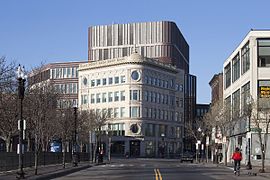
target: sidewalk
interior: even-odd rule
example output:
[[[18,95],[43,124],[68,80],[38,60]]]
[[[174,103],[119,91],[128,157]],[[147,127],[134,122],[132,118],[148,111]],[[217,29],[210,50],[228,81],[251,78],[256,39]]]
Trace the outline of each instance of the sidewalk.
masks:
[[[241,164],[241,170],[240,168],[241,174],[246,174],[252,176],[260,176],[270,179],[270,164],[269,162],[265,162],[265,173],[261,173],[260,171],[261,167],[261,162],[257,161],[252,161],[252,169],[250,170],[247,169],[246,164]],[[226,167],[230,169],[233,171],[233,165],[230,161],[229,163],[228,161],[227,166],[226,166],[222,163],[218,164],[214,164],[220,167],[221,166]],[[209,164],[213,162],[209,162],[208,164]]]
[[[77,167],[73,167],[73,164],[71,163],[67,163],[64,169],[62,164],[49,165],[45,166],[39,166],[38,169],[38,174],[36,175],[33,173],[35,172],[34,167],[28,168],[24,168],[25,175],[25,179],[34,180],[42,180],[55,178],[59,177],[79,171],[96,165],[98,164],[94,164],[87,162],[80,162]],[[13,171],[4,172],[0,172],[0,180],[12,180],[17,179],[17,171],[19,170],[11,170]]]

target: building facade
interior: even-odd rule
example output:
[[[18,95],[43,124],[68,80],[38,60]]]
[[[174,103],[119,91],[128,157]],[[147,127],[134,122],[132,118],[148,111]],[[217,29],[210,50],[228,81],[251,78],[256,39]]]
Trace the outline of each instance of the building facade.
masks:
[[[144,57],[134,52],[131,56],[124,57],[92,62],[80,65],[79,70],[79,107],[83,110],[93,110],[97,112],[109,111],[107,127],[112,133],[111,141],[112,139],[111,154],[129,154],[130,156],[153,157],[174,155],[182,152],[183,146],[184,116],[184,71],[169,64],[165,64],[156,60]]]
[[[223,73],[218,73],[220,74],[215,74],[211,80],[210,80],[209,84],[211,88],[211,103],[212,105],[219,101],[223,101]]]
[[[29,75],[28,79],[28,83],[30,87],[35,84],[43,82],[48,82],[54,85],[54,86],[59,93],[60,95],[60,99],[58,102],[58,108],[62,108],[71,107],[75,102],[77,105],[78,97],[78,70],[79,64],[84,63],[86,62],[62,62],[60,63],[51,63],[46,65],[40,69],[32,72]]]
[[[183,35],[175,23],[170,21],[159,21],[157,22],[148,22],[136,23],[118,24],[94,26],[88,28],[88,61],[91,62],[115,58],[119,58],[129,56],[134,52],[138,52],[142,56],[153,59],[166,64],[169,64],[183,70],[185,75],[184,82],[184,120],[186,124],[193,121],[195,117],[196,99],[196,76],[189,74],[189,46]],[[192,146],[189,139],[185,137],[185,149]]]
[[[261,102],[266,100],[269,101],[270,95],[270,30],[251,30],[240,44],[224,63],[223,67],[224,83],[224,90],[223,95],[224,103],[231,106],[232,119],[238,119],[238,120],[234,127],[230,130],[229,149],[228,155],[232,153],[235,147],[241,147],[245,162],[247,161],[249,154],[249,148],[252,161],[261,158],[261,153],[256,129],[254,129],[253,119],[243,115],[243,112],[247,106],[250,100],[250,96],[260,108],[270,108],[270,107],[260,107]],[[270,159],[270,151],[267,149],[266,155],[266,159]],[[270,138],[268,138],[268,145],[270,142]]]
[[[176,24],[174,22],[166,21],[161,21],[157,22],[149,22],[135,23],[119,24],[105,25],[95,26],[89,27],[88,34],[88,61],[94,61],[117,58],[129,56],[136,50],[140,54],[145,57],[156,59],[164,63],[175,65],[179,68],[184,70],[187,75],[189,72],[189,46],[186,41]]]

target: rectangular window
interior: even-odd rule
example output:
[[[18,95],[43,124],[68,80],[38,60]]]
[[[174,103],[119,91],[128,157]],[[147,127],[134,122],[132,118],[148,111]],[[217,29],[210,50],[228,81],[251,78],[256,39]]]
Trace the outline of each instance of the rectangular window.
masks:
[[[120,93],[121,101],[125,101],[125,91],[121,91]]]
[[[130,116],[131,118],[135,118],[140,117],[140,115],[139,111],[140,107],[135,107],[137,106],[133,107],[130,107]]]
[[[233,58],[232,63],[233,68],[232,71],[232,81],[235,82],[238,78],[239,80],[240,74],[240,62],[239,53]]]
[[[242,74],[243,74],[249,70],[250,68],[250,61],[249,46],[249,42],[241,49],[241,53],[242,67]]]
[[[109,77],[109,85],[113,84],[113,78],[111,77]]]
[[[108,118],[112,118],[113,108],[108,108]]]
[[[77,90],[77,83],[73,83],[73,92],[74,94],[78,93]]]
[[[121,119],[123,117],[125,117],[125,107],[121,107],[120,110],[120,115]]]
[[[71,76],[71,71],[70,70],[72,69],[68,68],[67,69],[67,77],[70,78]]]
[[[91,80],[91,87],[94,87],[95,85],[95,80]]]
[[[132,96],[131,100],[139,100],[139,97],[138,92],[140,91],[136,90],[131,90]]]
[[[141,91],[137,90],[130,90],[130,100],[139,100],[139,92]]]
[[[118,84],[119,84],[119,77],[114,77],[115,82],[113,83]]]
[[[114,108],[114,118],[119,118],[119,108]]]
[[[144,79],[144,83],[147,84],[148,84],[148,76],[145,76]]]
[[[102,84],[105,85],[107,84],[107,79],[105,78],[102,79]]]
[[[83,95],[83,104],[87,104],[88,102],[88,96],[87,95]]]
[[[113,94],[114,93],[110,92],[108,94],[108,102],[112,102],[113,100]]]
[[[125,83],[126,81],[125,76],[122,76],[120,77],[121,83]]]
[[[96,81],[96,86],[97,86],[101,85],[101,81],[102,80],[98,79]]]
[[[144,100],[147,101],[148,101],[148,91],[145,91],[144,94]]]
[[[107,93],[105,92],[106,93],[102,93],[102,101],[103,103],[107,101]]]
[[[237,90],[237,91],[233,93],[232,98],[232,112],[233,118],[238,118],[240,115],[240,89]]]
[[[155,95],[156,97],[156,101],[155,99],[156,103],[160,103],[160,93],[154,93],[157,95]]]
[[[63,78],[66,78],[66,68],[63,68]]]
[[[247,104],[250,103],[246,101],[248,101],[248,98],[250,98],[250,82],[247,83],[243,86],[241,88],[241,109],[244,111],[242,111],[243,113],[247,112]]]
[[[95,94],[91,94],[91,104],[94,104],[95,102]]]
[[[225,78],[224,76],[225,80],[225,88],[228,88],[231,84],[231,64],[230,63],[224,68]]]
[[[101,99],[101,95],[102,94],[98,93],[96,95],[96,103],[100,103]]]
[[[114,92],[114,99],[115,103],[117,101],[119,101],[119,91],[115,91],[117,92]]]
[[[258,42],[258,67],[270,67],[270,39],[259,39]]]

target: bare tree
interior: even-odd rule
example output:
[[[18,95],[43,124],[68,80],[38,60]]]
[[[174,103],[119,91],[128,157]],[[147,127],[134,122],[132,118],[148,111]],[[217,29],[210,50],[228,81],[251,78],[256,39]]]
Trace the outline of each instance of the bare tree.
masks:
[[[91,111],[86,111],[82,112],[82,116],[86,118],[84,118],[83,126],[84,124],[84,129],[88,129],[88,132],[95,132],[96,138],[97,143],[94,144],[94,152],[93,155],[95,163],[96,161],[96,153],[100,147],[101,143],[101,138],[102,134],[104,131],[102,128],[106,125],[108,118],[108,112],[103,110],[104,111],[99,111],[89,110]]]
[[[17,122],[18,118],[17,115],[18,114],[17,109],[17,97],[16,88],[17,90],[16,81],[16,76],[15,69],[16,66],[14,62],[8,64],[5,57],[0,57],[0,136],[6,143],[6,151],[8,152],[12,150],[11,143],[12,137],[17,134],[18,134],[17,126]]]
[[[214,133],[215,137],[220,134],[219,138],[226,138],[225,149],[225,151],[224,164],[227,165],[227,156],[229,141],[229,137],[233,131],[235,125],[237,121],[237,118],[239,118],[239,111],[235,112],[235,118],[232,118],[231,113],[231,105],[229,104],[224,103],[223,100],[220,100],[211,105],[209,111],[204,115],[204,119],[203,121],[208,130],[208,133]],[[216,150],[216,146],[212,146],[212,153]]]
[[[55,90],[52,84],[51,85],[48,81],[44,81],[40,80],[34,84],[30,84],[29,88],[27,89],[25,101],[26,105],[26,117],[28,137],[28,143],[30,147],[30,140],[34,135],[35,145],[35,172],[37,175],[38,159],[38,155],[41,150],[46,151],[48,150],[50,138],[55,135],[56,131],[54,124],[56,113],[57,100],[59,99],[59,94]],[[32,71],[34,75],[39,75],[42,71],[43,67],[39,67]]]
[[[253,110],[252,112],[251,119],[251,123],[253,127],[254,125],[254,129],[257,133],[259,140],[261,154],[262,160],[262,165],[260,171],[260,172],[264,173],[265,171],[265,161],[267,149],[267,145],[269,133],[270,119],[270,102],[268,98],[261,98],[256,102],[252,101]]]
[[[74,125],[74,114],[72,109],[70,108],[67,108],[63,109],[58,109],[57,114],[57,118],[55,122],[54,123],[57,128],[56,131],[56,137],[61,138],[62,142],[62,146],[63,158],[62,162],[63,166],[64,169],[65,167],[66,157],[66,153],[67,145],[71,140],[73,135]]]

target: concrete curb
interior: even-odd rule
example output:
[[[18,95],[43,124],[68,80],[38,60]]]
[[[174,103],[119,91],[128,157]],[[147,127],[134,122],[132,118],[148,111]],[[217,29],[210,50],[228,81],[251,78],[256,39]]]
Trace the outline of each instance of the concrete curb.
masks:
[[[29,177],[26,179],[35,180],[46,180],[56,178],[70,174],[82,170],[92,167],[92,165],[84,165],[84,166],[73,168],[67,169],[63,169],[63,170],[51,173],[38,176],[35,176]]]

